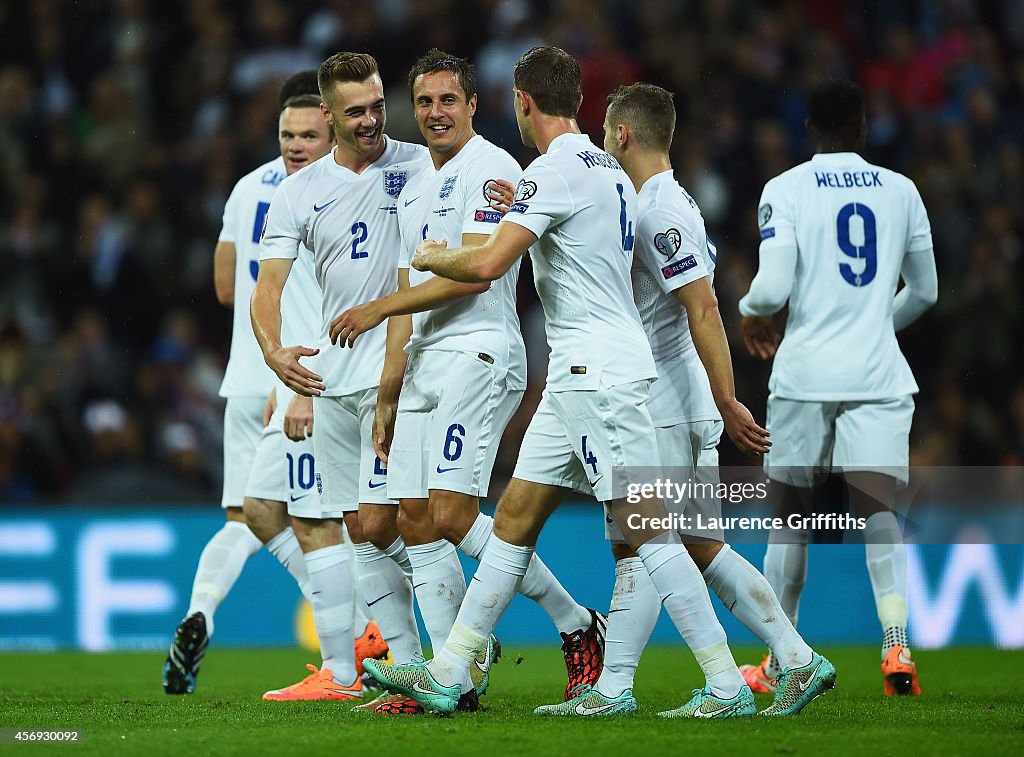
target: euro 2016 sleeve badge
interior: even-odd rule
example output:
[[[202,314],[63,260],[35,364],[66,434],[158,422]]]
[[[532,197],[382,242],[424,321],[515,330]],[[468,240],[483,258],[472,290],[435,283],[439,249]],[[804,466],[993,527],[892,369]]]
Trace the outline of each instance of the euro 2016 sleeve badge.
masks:
[[[390,196],[396,198],[400,195],[408,179],[408,171],[389,171],[385,170],[383,173],[383,179],[384,191]]]

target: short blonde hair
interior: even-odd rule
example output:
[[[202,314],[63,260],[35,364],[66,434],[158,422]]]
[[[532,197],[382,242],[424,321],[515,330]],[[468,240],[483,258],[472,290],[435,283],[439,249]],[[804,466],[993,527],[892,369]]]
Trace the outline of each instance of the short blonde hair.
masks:
[[[321,96],[324,102],[329,104],[329,97],[333,90],[335,84],[347,82],[362,82],[374,75],[379,73],[378,65],[374,57],[366,53],[340,52],[329,57],[320,65],[317,76]]]

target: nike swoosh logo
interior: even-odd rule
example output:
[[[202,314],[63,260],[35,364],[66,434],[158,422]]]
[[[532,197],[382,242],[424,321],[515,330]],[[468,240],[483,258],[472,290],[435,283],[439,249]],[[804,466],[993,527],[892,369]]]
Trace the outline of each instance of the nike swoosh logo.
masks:
[[[601,707],[590,707],[581,702],[575,706],[575,713],[582,716],[600,714],[616,707],[619,703],[612,703],[600,706]]]
[[[339,198],[335,198],[330,201],[322,205],[318,206],[315,203],[313,207],[314,212],[320,212],[335,202]]]
[[[371,479],[368,483],[369,488],[373,489],[378,488],[385,485],[387,483],[385,482],[374,483]]]
[[[419,195],[418,197],[405,201],[405,207],[407,207],[411,204],[419,199],[420,199]]]
[[[416,681],[411,688],[415,692],[428,695],[436,695],[439,693],[433,689],[423,688],[418,680]]]
[[[394,594],[394,591],[384,595],[378,598],[371,602],[367,602],[368,607],[372,606],[378,602]]]
[[[290,495],[290,501],[295,502],[305,498],[309,496],[309,494],[305,494],[297,497],[293,495]]]
[[[702,703],[694,712],[697,717],[708,718],[720,717],[730,712],[737,707],[738,703],[735,703],[725,708],[720,709],[708,712],[703,709],[706,703]]]
[[[603,478],[603,474],[593,481],[589,481],[589,478],[588,480],[591,486],[592,487],[596,486]]]
[[[806,682],[798,682],[798,687],[802,693],[807,690],[813,681],[815,677],[817,671],[821,665],[820,661],[811,672]]]
[[[908,656],[907,658],[901,650],[898,654],[898,658],[901,663],[908,665],[914,665],[914,662]]]
[[[461,469],[461,467],[442,468],[439,464],[435,470],[438,474],[442,474],[448,472]]]
[[[418,584],[414,584],[413,587],[414,590],[422,586],[426,585],[427,582],[422,582]]]

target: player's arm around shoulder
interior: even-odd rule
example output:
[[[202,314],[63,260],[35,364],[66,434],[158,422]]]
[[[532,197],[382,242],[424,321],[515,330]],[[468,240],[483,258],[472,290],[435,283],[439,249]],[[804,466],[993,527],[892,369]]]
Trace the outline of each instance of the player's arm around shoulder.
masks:
[[[498,229],[482,244],[452,249],[447,249],[447,241],[426,240],[420,243],[412,260],[412,265],[416,270],[433,272],[437,276],[468,283],[490,282],[501,278],[529,249],[537,241],[537,237],[529,230],[515,223],[499,223]]]

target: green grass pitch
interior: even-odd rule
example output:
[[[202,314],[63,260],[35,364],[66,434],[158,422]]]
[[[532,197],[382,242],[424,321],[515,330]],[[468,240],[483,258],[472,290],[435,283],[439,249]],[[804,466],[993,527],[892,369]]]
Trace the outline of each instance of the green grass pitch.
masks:
[[[485,712],[447,717],[354,715],[342,703],[262,703],[261,692],[298,681],[310,656],[298,650],[209,649],[195,695],[168,697],[159,685],[163,655],[150,653],[86,654],[0,654],[0,728],[84,728],[86,737],[82,745],[0,747],[4,751],[159,754],[276,755],[294,754],[446,756],[551,755],[615,755],[619,757],[705,755],[996,755],[1024,753],[1024,653],[977,648],[917,653],[924,698],[883,698],[877,648],[824,648],[838,668],[837,688],[793,718],[716,721],[663,721],[655,713],[678,705],[700,681],[698,668],[685,648],[653,647],[645,652],[637,677],[636,693],[641,711],[635,717],[586,720],[540,719],[530,715],[534,706],[557,701],[564,684],[564,670],[558,648],[508,646],[493,674],[491,691],[482,699]],[[757,649],[736,649],[738,661],[761,659]],[[759,707],[768,704],[771,698],[758,695]]]

